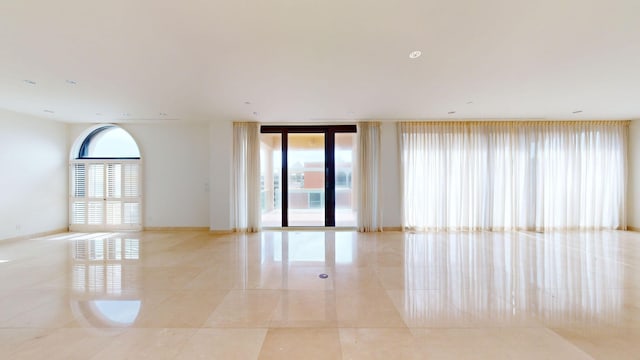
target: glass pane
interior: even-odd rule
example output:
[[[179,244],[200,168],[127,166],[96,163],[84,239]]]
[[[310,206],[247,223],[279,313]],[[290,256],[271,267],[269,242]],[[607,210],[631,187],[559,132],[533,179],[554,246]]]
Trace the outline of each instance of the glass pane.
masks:
[[[281,150],[282,138],[282,134],[261,134],[261,148],[260,152],[261,174],[261,198],[262,220],[262,226],[271,227],[280,227],[282,224],[282,212],[281,201],[282,197],[281,190],[281,179],[282,157]]]
[[[137,203],[125,203],[124,206],[124,223],[127,224],[139,224],[140,222],[140,204],[136,202]]]
[[[110,126],[106,126],[100,131],[94,134],[89,140],[88,154],[83,154],[82,158],[126,158],[130,157],[135,158],[140,158],[140,153],[138,147],[135,141],[128,132],[118,127]]]
[[[125,164],[124,167],[124,197],[135,197],[139,196],[139,192],[138,185],[139,183],[138,164]]]
[[[86,221],[87,216],[86,212],[87,208],[87,206],[86,202],[73,202],[72,206],[71,223],[74,224],[86,224],[87,220]]]
[[[103,224],[104,212],[103,201],[90,201],[88,204],[88,225],[99,225]]]
[[[122,195],[122,173],[121,175],[122,168],[122,164],[107,164],[107,197],[112,198],[120,198]]]
[[[104,184],[104,164],[90,164],[89,167],[88,191],[88,196],[92,198],[103,198],[105,185]]]
[[[72,173],[71,178],[72,186],[71,184],[72,189],[71,192],[73,197],[86,197],[86,177],[85,164],[74,164],[72,168]]]
[[[335,212],[335,222],[336,226],[356,226],[355,194],[354,183],[354,155],[355,133],[335,133],[335,189],[336,193]]]
[[[325,226],[325,169],[324,134],[288,134],[288,216],[289,226]]]
[[[122,203],[119,201],[107,201],[106,206],[106,223],[112,225],[122,224]]]

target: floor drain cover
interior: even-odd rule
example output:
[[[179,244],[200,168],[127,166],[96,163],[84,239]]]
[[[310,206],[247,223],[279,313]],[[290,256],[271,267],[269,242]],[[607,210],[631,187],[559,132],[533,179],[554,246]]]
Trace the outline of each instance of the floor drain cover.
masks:
[[[323,273],[324,274],[321,274],[320,273],[319,278],[324,279],[328,278],[328,275]]]

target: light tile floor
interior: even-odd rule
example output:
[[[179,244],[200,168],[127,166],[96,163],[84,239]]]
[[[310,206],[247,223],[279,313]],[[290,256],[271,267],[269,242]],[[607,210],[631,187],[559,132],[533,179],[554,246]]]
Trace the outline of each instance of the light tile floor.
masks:
[[[69,233],[29,240],[0,242],[0,358],[5,359],[341,359],[640,359],[640,233],[627,232],[511,233],[390,233],[364,234],[336,231],[267,231],[257,234],[212,235],[207,232]]]
[[[288,223],[290,227],[324,227],[325,223],[325,212],[323,207],[319,209],[289,209],[288,218]],[[335,214],[335,225],[338,227],[347,227],[356,228],[357,213],[353,209],[337,208]],[[264,228],[281,228],[282,224],[282,214],[281,209],[275,209],[261,214],[261,223]]]

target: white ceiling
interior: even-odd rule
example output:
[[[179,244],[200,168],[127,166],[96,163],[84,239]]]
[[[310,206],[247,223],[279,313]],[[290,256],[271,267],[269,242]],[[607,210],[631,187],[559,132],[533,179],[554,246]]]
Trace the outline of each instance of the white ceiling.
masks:
[[[3,0],[0,6],[0,108],[68,122],[146,121],[150,119],[180,119],[184,121],[255,120],[270,122],[344,121],[362,119],[640,119],[640,1],[636,0],[276,0],[115,0],[101,1],[75,0]],[[415,49],[424,54],[414,61],[407,55]]]

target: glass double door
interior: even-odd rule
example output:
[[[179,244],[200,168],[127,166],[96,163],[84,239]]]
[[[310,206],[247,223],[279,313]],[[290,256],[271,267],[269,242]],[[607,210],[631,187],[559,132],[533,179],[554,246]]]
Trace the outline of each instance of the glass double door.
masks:
[[[263,126],[261,140],[261,185],[262,207],[262,225],[266,227],[283,226],[355,226],[356,220],[354,206],[353,176],[354,138],[355,126],[323,127],[281,127]]]

